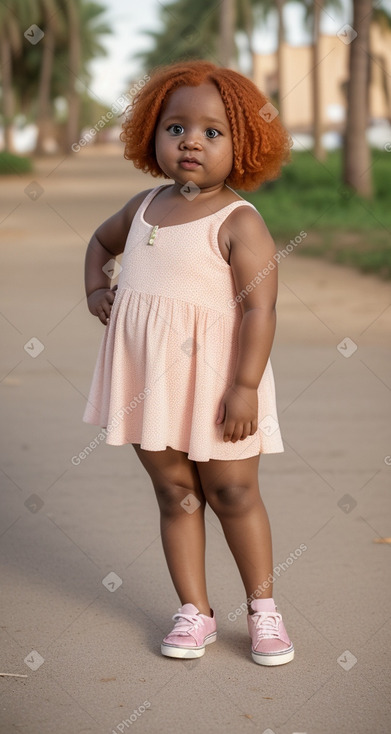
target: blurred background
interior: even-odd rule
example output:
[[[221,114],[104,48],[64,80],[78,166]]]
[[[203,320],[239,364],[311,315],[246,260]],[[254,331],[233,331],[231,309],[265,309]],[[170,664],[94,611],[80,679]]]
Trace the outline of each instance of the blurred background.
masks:
[[[2,247],[0,310],[3,345],[0,354],[3,449],[0,453],[1,694],[0,732],[31,734],[106,734],[126,728],[121,722],[147,700],[152,704],[137,722],[137,733],[236,734],[240,732],[390,734],[389,660],[391,607],[389,578],[391,437],[390,330],[391,3],[362,0],[331,2],[243,0],[0,0],[1,95],[0,100],[0,216]],[[261,457],[261,492],[272,523],[274,563],[287,566],[275,588],[297,655],[292,668],[253,671],[243,615],[233,623],[227,615],[244,602],[242,583],[216,516],[207,507],[207,576],[221,632],[220,641],[194,669],[190,660],[173,666],[160,655],[160,642],[178,602],[161,550],[158,506],[144,468],[129,446],[105,446],[100,428],[81,422],[104,326],[88,312],[83,279],[85,251],[93,230],[139,192],[162,183],[126,162],[119,137],[124,111],[155,67],[184,58],[205,58],[247,74],[268,96],[293,138],[292,160],[279,177],[253,192],[238,192],[256,204],[281,251],[277,329],[272,359],[285,452]],[[107,578],[113,571],[122,583],[114,593],[108,593]],[[303,542],[308,550],[290,566],[285,562]],[[368,612],[362,600],[374,600]]]
[[[247,74],[267,94],[293,138],[293,166],[288,166],[279,181],[267,184],[248,198],[258,206],[262,192],[262,210],[276,238],[286,238],[294,226],[300,230],[304,210],[314,236],[299,250],[304,254],[324,257],[390,278],[391,258],[389,239],[391,216],[387,202],[391,148],[391,1],[335,0],[321,2],[278,0],[198,0],[144,0],[141,7],[133,0],[11,0],[0,5],[1,82],[0,171],[4,174],[31,172],[37,156],[75,155],[83,148],[118,143],[123,112],[154,67],[182,59],[204,58]]]

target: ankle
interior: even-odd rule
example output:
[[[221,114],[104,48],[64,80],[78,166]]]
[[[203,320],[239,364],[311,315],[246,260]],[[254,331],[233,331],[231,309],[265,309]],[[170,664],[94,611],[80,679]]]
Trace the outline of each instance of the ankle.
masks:
[[[211,617],[214,615],[213,614],[212,610],[208,604],[194,604],[194,606],[196,606],[199,611],[199,613],[205,616]]]
[[[200,614],[204,615],[205,616],[212,617],[213,615],[212,609],[206,605],[206,606],[201,608],[197,607],[199,610]]]
[[[273,599],[273,596],[269,594],[270,595],[265,595],[267,594],[257,597],[256,601],[258,599]],[[250,615],[254,613],[254,611],[251,607],[251,602],[247,604],[248,615],[249,613]]]

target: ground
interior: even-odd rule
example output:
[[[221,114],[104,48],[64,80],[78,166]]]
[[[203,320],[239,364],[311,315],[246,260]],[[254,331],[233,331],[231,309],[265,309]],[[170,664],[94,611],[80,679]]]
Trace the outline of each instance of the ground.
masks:
[[[273,669],[255,665],[250,657],[242,584],[215,514],[207,510],[207,570],[209,594],[218,621],[218,639],[198,661],[180,661],[161,657],[160,644],[179,605],[166,568],[160,541],[158,509],[150,481],[131,447],[110,447],[102,442],[84,459],[73,461],[100,431],[81,420],[103,327],[87,310],[83,287],[83,260],[88,239],[97,225],[141,189],[156,185],[156,181],[134,170],[117,148],[88,149],[65,159],[39,161],[35,175],[5,178],[0,208],[3,236],[1,389],[3,405],[2,494],[0,545],[2,572],[1,673],[14,673],[28,677],[0,677],[1,731],[34,734],[111,734],[137,728],[137,732],[222,732],[387,734],[390,729],[390,678],[387,674],[390,638],[389,545],[372,541],[391,534],[387,509],[391,469],[390,410],[390,285],[371,276],[293,253],[281,261],[277,332],[272,357],[285,453],[260,457],[260,487],[272,524],[276,582],[273,594],[295,648],[295,661]]]

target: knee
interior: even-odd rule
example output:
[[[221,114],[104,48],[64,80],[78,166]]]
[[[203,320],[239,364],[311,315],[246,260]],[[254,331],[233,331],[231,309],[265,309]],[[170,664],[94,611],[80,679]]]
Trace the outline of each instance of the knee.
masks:
[[[226,484],[217,487],[207,494],[207,500],[212,509],[216,512],[217,515],[236,516],[247,513],[254,505],[254,492],[251,486],[242,483],[240,484]]]
[[[205,505],[194,491],[185,486],[169,482],[155,484],[155,491],[161,514],[171,517],[181,515],[185,512],[192,515],[200,506]]]

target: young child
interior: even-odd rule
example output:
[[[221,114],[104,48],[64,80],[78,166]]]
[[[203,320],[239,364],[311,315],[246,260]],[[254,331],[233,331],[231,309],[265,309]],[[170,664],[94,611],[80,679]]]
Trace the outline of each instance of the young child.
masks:
[[[268,516],[259,492],[258,477],[259,455],[284,451],[277,418],[273,373],[269,358],[275,331],[277,283],[275,246],[261,215],[230,187],[250,190],[279,175],[281,165],[289,159],[291,140],[265,96],[245,76],[203,61],[191,61],[160,68],[137,94],[122,131],[126,158],[144,171],[173,181],[135,195],[123,208],[98,227],[87,248],[85,277],[88,308],[106,326],[83,420],[105,427],[106,443],[116,445],[131,444],[152,481],[160,510],[162,543],[169,570],[182,606],[174,616],[175,626],[162,642],[161,654],[177,658],[202,657],[206,645],[216,640],[216,620],[208,599],[205,577],[205,537],[204,510],[207,502],[219,518],[246,590],[253,661],[262,665],[278,665],[293,660],[294,650],[272,596],[272,545]],[[110,288],[114,259],[123,252],[118,287]]]

